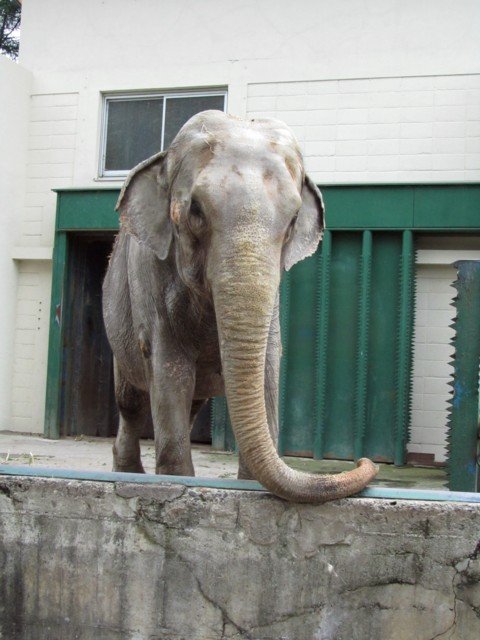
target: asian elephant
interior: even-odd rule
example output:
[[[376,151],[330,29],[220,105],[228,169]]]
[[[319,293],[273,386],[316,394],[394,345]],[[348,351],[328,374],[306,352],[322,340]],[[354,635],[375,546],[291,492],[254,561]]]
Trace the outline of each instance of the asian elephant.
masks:
[[[117,203],[121,224],[103,286],[104,321],[115,360],[115,391],[121,420],[114,448],[114,470],[143,472],[138,436],[148,411],[154,424],[157,474],[194,475],[189,438],[193,418],[207,398],[225,394],[240,455],[239,478],[255,478],[274,494],[298,502],[323,502],[359,492],[376,474],[377,468],[369,459],[361,458],[353,470],[337,475],[318,475],[295,472],[282,461],[276,450],[279,364],[281,349],[279,323],[279,286],[281,273],[315,251],[322,236],[324,210],[321,193],[305,173],[300,150],[292,132],[284,123],[271,119],[245,121],[211,110],[193,116],[182,128],[169,148],[133,168],[126,180]]]

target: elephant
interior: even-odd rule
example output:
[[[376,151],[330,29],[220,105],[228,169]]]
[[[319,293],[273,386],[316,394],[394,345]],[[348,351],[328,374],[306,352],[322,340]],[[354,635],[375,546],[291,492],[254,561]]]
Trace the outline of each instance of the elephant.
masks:
[[[243,120],[219,111],[204,111],[192,117],[180,130],[170,147],[137,165],[127,176],[117,203],[121,223],[103,285],[104,324],[114,357],[115,394],[120,416],[117,436],[113,447],[114,471],[144,473],[140,455],[139,434],[149,413],[154,425],[156,474],[194,475],[190,446],[190,430],[197,412],[209,397],[226,395],[231,421],[239,452],[238,478],[255,478],[270,492],[288,501],[320,503],[353,494],[363,489],[378,472],[375,463],[363,457],[352,470],[341,474],[325,475],[298,472],[289,467],[277,453],[278,423],[278,385],[281,350],[279,319],[279,285],[282,271],[315,252],[323,232],[324,206],[320,191],[305,173],[302,156],[293,132],[281,121],[274,119]]]

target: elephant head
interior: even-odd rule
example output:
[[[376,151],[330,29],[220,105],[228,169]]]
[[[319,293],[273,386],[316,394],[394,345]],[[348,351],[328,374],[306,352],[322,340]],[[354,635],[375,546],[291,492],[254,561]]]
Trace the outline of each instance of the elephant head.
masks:
[[[270,491],[287,499],[306,502],[320,502],[352,494],[363,488],[376,474],[376,466],[368,459],[359,460],[354,470],[337,476],[306,474],[292,470],[280,459],[268,430],[264,389],[266,347],[282,271],[315,252],[322,235],[324,223],[324,207],[320,191],[305,174],[301,154],[293,134],[284,123],[276,120],[243,121],[214,110],[195,115],[181,130],[168,150],[148,160],[133,171],[124,185],[118,205],[125,229],[157,254],[158,259],[175,261],[180,276],[194,297],[211,301],[216,318],[226,395],[233,428],[240,452],[252,475]]]

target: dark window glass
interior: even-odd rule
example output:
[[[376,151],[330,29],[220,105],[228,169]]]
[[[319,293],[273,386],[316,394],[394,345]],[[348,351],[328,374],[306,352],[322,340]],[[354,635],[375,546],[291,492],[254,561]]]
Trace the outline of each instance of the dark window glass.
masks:
[[[202,111],[212,109],[224,111],[225,99],[223,94],[218,96],[203,96],[166,98],[166,118],[164,136],[164,149],[168,148],[180,129],[188,120],[192,116]]]
[[[136,98],[128,99],[108,100],[108,109],[106,131],[105,160],[104,172],[113,171],[126,172],[143,160],[153,155],[161,150],[164,99],[166,100],[164,138],[163,148],[167,149],[180,129],[190,117],[203,110],[214,109],[224,111],[225,107],[225,95],[209,96],[200,96]]]
[[[161,145],[163,110],[163,98],[153,98],[151,99],[119,100],[111,100],[108,104],[108,115],[105,160],[105,171],[121,171],[130,169],[140,162],[161,150]]]

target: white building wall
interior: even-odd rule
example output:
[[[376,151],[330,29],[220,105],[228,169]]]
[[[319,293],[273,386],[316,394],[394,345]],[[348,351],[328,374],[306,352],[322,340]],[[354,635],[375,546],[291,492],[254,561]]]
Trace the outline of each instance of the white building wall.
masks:
[[[55,208],[53,188],[119,186],[121,182],[97,178],[103,92],[226,86],[229,112],[241,116],[276,116],[292,125],[305,153],[308,172],[320,183],[457,181],[480,180],[480,5],[474,0],[463,0],[461,11],[456,0],[418,0],[406,3],[395,0],[343,0],[333,3],[328,0],[260,0],[252,5],[234,0],[180,0],[173,2],[154,0],[113,0],[66,3],[62,0],[23,0],[21,63],[33,72],[26,197],[15,255],[22,260],[21,274],[35,282],[28,294],[36,304],[50,300],[50,259],[53,243]],[[13,427],[21,430],[42,431],[46,367],[42,361],[46,351],[26,343],[17,349]],[[48,312],[40,314],[37,343],[47,340]],[[21,354],[27,354],[29,345],[33,376],[21,376]],[[32,306],[22,304],[22,286],[18,296],[19,315],[31,316]]]
[[[0,149],[0,217],[1,221],[0,248],[0,297],[2,309],[0,317],[0,429],[11,429],[12,368],[14,355],[15,323],[17,291],[17,265],[12,259],[12,253],[16,238],[17,225],[22,216],[22,209],[24,200],[25,174],[27,155],[28,106],[31,87],[31,74],[0,55]]]
[[[400,77],[346,80],[251,84],[248,88],[247,112],[249,117],[278,117],[292,127],[302,147],[307,169],[314,180],[321,183],[351,182],[355,183],[463,181],[480,179],[480,74],[473,75]]]

